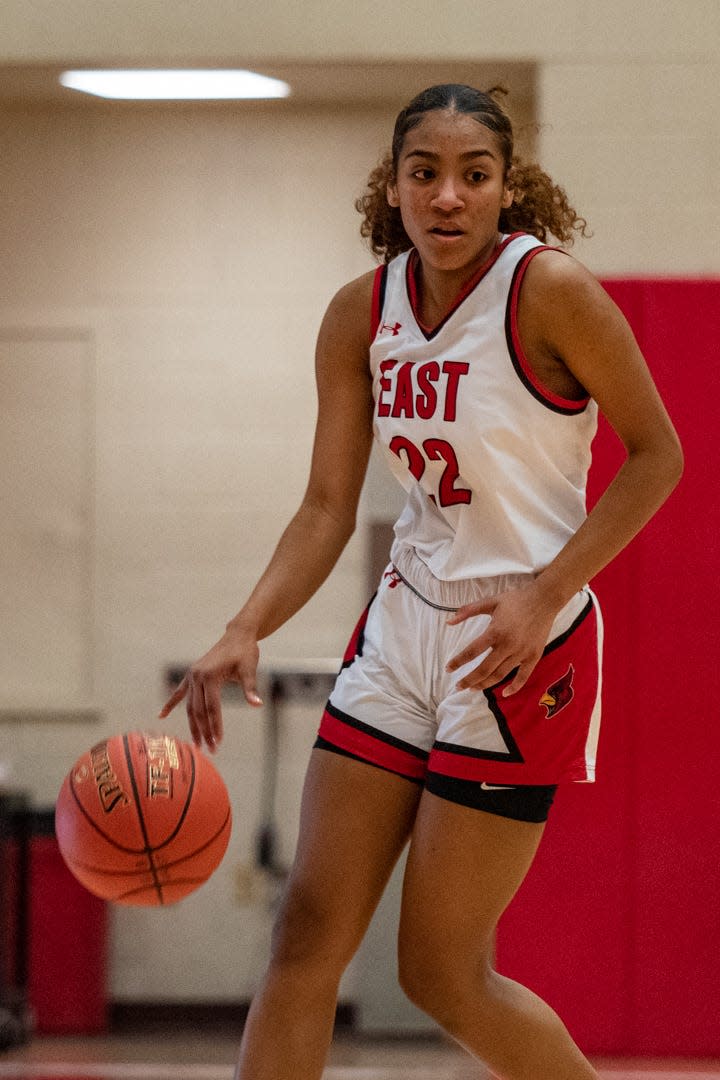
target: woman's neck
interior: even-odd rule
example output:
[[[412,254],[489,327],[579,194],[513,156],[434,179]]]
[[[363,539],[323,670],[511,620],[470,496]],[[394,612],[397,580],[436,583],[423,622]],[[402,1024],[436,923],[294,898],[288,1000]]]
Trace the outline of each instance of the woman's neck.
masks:
[[[474,262],[457,270],[441,270],[424,264],[415,252],[413,270],[418,308],[422,321],[426,328],[431,329],[438,325],[453,306],[463,291],[475,278],[479,278],[495,258],[502,239],[500,233],[493,244],[482,251]]]

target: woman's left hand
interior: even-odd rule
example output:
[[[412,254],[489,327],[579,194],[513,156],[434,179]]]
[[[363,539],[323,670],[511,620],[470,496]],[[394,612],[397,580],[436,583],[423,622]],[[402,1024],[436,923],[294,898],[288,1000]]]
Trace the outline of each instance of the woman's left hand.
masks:
[[[507,697],[519,691],[526,682],[541,656],[547,642],[557,611],[550,608],[540,595],[537,583],[511,589],[485,601],[479,601],[462,606],[447,620],[449,625],[456,625],[478,615],[491,615],[490,623],[484,631],[448,662],[447,670],[451,672],[464,667],[476,658],[486,654],[478,666],[464,674],[457,686],[462,689],[484,690],[502,681],[514,668],[518,669],[514,678],[503,690],[503,696]]]

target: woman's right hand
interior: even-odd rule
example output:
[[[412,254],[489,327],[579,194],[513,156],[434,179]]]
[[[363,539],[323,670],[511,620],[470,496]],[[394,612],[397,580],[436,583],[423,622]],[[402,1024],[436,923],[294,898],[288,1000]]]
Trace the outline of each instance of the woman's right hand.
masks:
[[[221,639],[199,660],[189,668],[180,684],[161,709],[158,717],[163,720],[185,698],[191,737],[195,745],[201,747],[204,742],[210,752],[214,753],[223,738],[223,722],[221,704],[221,688],[227,681],[241,684],[247,703],[256,707],[263,705],[256,686],[259,650],[256,638],[252,634],[229,629]]]

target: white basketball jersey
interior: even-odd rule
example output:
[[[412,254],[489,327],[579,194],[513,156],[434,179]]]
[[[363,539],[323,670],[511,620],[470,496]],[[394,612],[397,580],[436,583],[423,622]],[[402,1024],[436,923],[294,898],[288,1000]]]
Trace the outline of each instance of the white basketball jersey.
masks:
[[[590,446],[597,424],[597,407],[591,399],[571,400],[560,397],[541,384],[524,355],[517,330],[517,306],[522,277],[531,258],[545,246],[526,233],[504,237],[490,260],[467,284],[439,326],[431,330],[421,324],[413,274],[416,252],[405,252],[377,271],[370,359],[375,403],[374,432],[394,474],[407,491],[407,503],[396,524],[392,558],[399,562],[412,550],[438,580],[453,580],[538,572],[549,563],[585,519],[586,479],[591,457]]]

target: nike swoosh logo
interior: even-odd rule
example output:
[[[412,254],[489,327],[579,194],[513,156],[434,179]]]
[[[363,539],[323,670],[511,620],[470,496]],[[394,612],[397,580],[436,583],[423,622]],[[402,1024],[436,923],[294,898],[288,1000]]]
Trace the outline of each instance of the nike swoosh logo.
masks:
[[[488,791],[499,790],[512,790],[516,788],[516,785],[494,785],[483,782],[480,784],[482,790]]]

